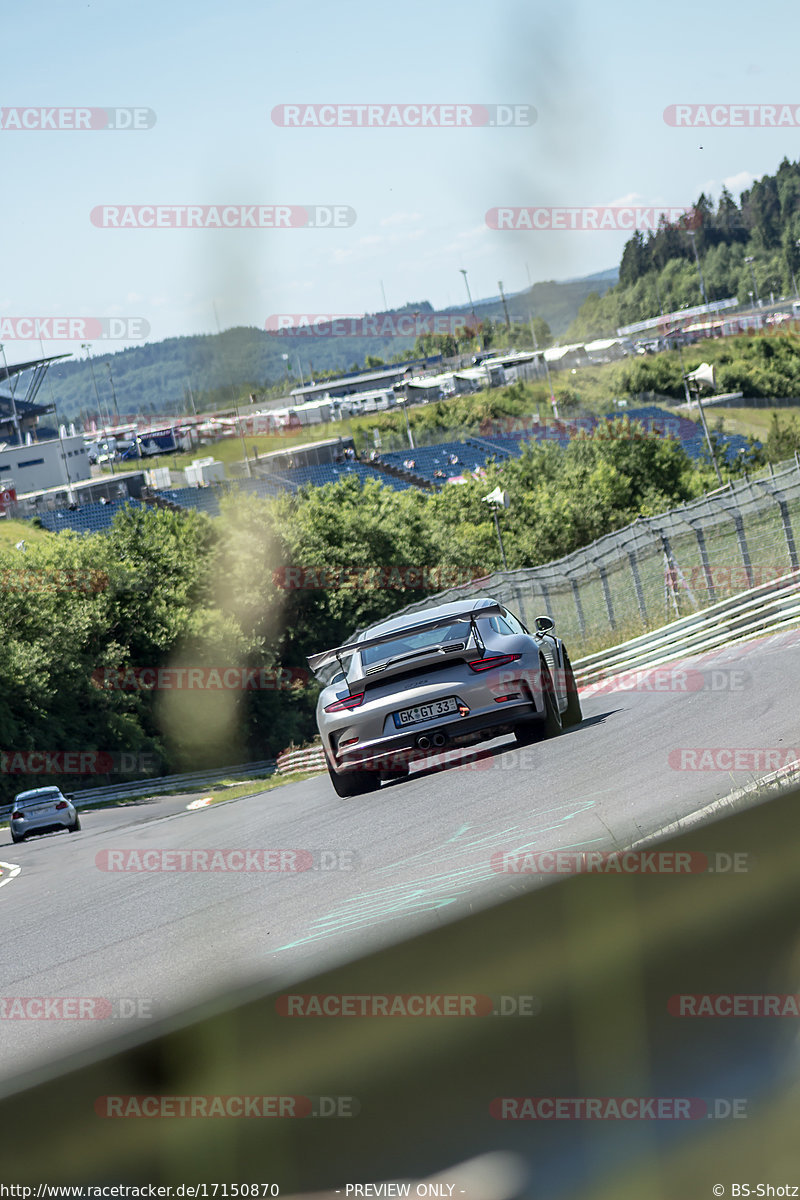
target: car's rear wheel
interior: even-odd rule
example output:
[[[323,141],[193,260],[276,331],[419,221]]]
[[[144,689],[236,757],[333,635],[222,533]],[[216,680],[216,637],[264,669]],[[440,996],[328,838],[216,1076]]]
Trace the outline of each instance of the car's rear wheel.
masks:
[[[327,762],[328,772],[334,789],[339,797],[348,798],[369,793],[377,789],[380,785],[380,776],[374,772],[354,771],[343,773],[338,772]]]
[[[540,665],[543,698],[545,711],[543,717],[519,723],[515,728],[514,733],[517,744],[528,745],[558,735],[562,730],[562,720],[559,713],[557,700],[551,676],[547,665],[542,661]]]
[[[564,669],[567,700],[567,706],[561,717],[562,728],[567,728],[579,724],[583,718],[577,684],[574,673],[568,654],[564,650]]]
[[[22,843],[25,839],[25,835],[19,835],[13,832],[12,829],[11,834],[12,842],[16,844]]]
[[[80,831],[81,827],[80,818],[76,813],[75,823],[70,827],[68,831],[72,833]]]

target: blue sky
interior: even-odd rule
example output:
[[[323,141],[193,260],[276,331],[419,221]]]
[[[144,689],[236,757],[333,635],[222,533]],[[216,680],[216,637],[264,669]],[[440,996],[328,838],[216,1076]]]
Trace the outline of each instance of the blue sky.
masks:
[[[3,160],[3,270],[0,279],[0,317],[136,317],[149,322],[151,340],[216,329],[215,305],[221,327],[263,324],[272,313],[360,313],[383,308],[382,283],[389,306],[426,299],[441,308],[465,302],[464,267],[474,298],[525,288],[527,281],[584,275],[615,265],[628,234],[621,232],[499,232],[486,227],[485,213],[496,205],[690,205],[702,189],[717,195],[724,180],[735,192],[799,153],[800,128],[670,128],[662,112],[671,103],[793,103],[798,107],[796,4],[777,0],[766,17],[738,0],[720,6],[569,3],[404,0],[403,5],[229,0],[223,4],[145,1],[131,6],[43,1],[4,12],[3,107],[135,106],[156,111],[155,127],[139,131],[0,131]],[[282,128],[270,118],[275,105],[299,103],[532,103],[539,119],[528,128]],[[103,229],[90,223],[92,208],[109,205],[346,204],[357,211],[354,225],[339,229]],[[1,337],[10,363],[39,353],[39,344],[11,339]],[[46,340],[45,353],[79,349],[76,342]],[[125,340],[92,346],[96,353],[123,347]]]

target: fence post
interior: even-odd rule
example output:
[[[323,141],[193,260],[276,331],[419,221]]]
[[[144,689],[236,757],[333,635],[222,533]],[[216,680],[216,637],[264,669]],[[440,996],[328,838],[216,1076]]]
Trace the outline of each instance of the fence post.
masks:
[[[610,629],[614,632],[617,628],[607,576],[605,569],[601,564],[597,568],[601,582],[609,621]]]
[[[798,570],[798,556],[788,506],[785,499],[781,496],[775,496],[778,503],[792,571]]]
[[[644,625],[647,626],[648,620],[644,594],[640,577],[638,567],[635,551],[628,549],[628,556],[634,583],[634,588],[641,617]]]
[[[539,584],[542,594],[542,601],[545,614],[549,615],[550,607],[550,598],[547,586],[543,582]]]
[[[579,628],[581,637],[585,637],[586,633],[586,624],[580,596],[580,590],[576,579],[570,579],[571,586],[576,609]]]
[[[716,601],[716,592],[705,537],[704,531],[698,526],[691,525],[696,538],[701,559],[701,563],[706,583],[708,598],[708,602],[713,605]]]
[[[754,587],[754,580],[749,551],[746,539],[743,520],[740,512],[737,508],[731,515],[736,531],[743,563],[748,582],[748,587]]]

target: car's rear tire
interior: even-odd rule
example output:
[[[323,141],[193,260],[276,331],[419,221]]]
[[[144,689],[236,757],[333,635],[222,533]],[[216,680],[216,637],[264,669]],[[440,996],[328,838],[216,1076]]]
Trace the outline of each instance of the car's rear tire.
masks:
[[[546,664],[542,660],[540,667],[545,712],[543,717],[532,720],[521,722],[514,728],[514,735],[518,745],[528,745],[558,735],[562,730],[562,720],[559,713],[557,700],[550,672]]]
[[[373,772],[355,771],[344,773],[338,772],[327,762],[328,773],[335,791],[340,798],[349,798],[365,794],[377,790],[380,785],[380,776]]]
[[[69,827],[68,832],[72,833],[80,831],[81,827],[80,818],[76,813],[75,823]]]
[[[21,835],[15,834],[12,829],[11,834],[11,838],[13,843],[17,844],[21,843],[25,841],[25,835]]]
[[[568,654],[564,650],[564,664],[565,684],[567,699],[567,706],[561,717],[562,728],[568,728],[578,724],[583,720],[583,716],[580,701],[577,684],[574,673]]]

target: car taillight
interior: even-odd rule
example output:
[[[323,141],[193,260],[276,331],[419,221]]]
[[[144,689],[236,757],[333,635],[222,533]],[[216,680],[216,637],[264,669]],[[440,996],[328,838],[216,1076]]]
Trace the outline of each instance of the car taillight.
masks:
[[[328,713],[332,713],[352,710],[360,706],[363,701],[365,693],[361,693],[351,694],[338,699],[334,702],[325,706],[324,711]]]
[[[20,810],[16,810],[11,813],[12,819],[23,819],[24,813]]]
[[[56,810],[62,810],[68,807],[66,800],[62,800],[56,804]]]
[[[519,654],[507,654],[490,656],[469,662],[467,664],[474,672],[479,673],[493,668],[497,668],[519,660],[522,656]]]

